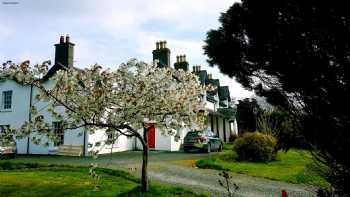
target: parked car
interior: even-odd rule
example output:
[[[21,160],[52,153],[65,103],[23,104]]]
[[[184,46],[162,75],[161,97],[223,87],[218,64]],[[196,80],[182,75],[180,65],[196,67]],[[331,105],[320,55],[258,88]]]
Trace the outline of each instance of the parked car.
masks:
[[[184,152],[188,152],[192,150],[201,150],[205,152],[209,153],[212,151],[222,151],[223,145],[223,143],[221,139],[211,131],[205,130],[207,131],[189,131],[185,137],[184,140],[184,144],[183,146]]]
[[[17,150],[15,141],[11,143],[5,144],[1,142],[0,143],[0,157],[2,158],[7,156],[8,157],[14,158],[16,154]]]

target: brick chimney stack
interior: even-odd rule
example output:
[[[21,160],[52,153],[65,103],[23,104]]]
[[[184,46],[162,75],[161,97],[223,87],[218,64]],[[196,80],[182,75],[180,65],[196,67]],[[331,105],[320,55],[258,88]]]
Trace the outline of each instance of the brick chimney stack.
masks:
[[[59,41],[60,44],[64,43],[64,36],[60,36],[60,43]]]
[[[70,38],[68,34],[66,36],[66,43],[70,43]]]
[[[64,41],[64,36],[60,36],[60,39],[58,44],[55,44],[55,64],[60,65],[62,65],[68,68],[69,67],[73,66],[74,52],[74,48],[75,44],[72,43],[71,44],[69,35],[66,35],[65,39]]]
[[[165,41],[158,41],[160,42],[156,42],[156,49],[152,51],[153,56],[153,60],[158,60],[159,64],[157,65],[162,68],[163,67],[170,67],[170,51],[167,47],[166,44],[168,43]]]

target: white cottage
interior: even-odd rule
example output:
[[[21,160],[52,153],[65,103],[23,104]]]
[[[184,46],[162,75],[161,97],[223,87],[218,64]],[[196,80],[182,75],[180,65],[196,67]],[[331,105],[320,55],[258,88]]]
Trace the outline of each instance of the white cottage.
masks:
[[[45,109],[48,103],[38,101],[35,96],[39,91],[34,87],[21,85],[14,81],[9,79],[3,79],[0,83],[0,133],[7,127],[18,128],[26,121],[31,120],[31,106],[35,106],[45,118],[46,121],[52,125],[56,134],[60,140],[56,143],[49,141],[43,136],[33,133],[28,138],[17,140],[17,148],[18,154],[49,154],[72,155],[87,156],[89,151],[98,149],[100,154],[138,149],[139,145],[134,137],[119,136],[114,145],[104,145],[103,143],[109,136],[102,130],[96,130],[93,134],[89,133],[82,128],[64,131],[60,130],[60,123],[51,117]],[[220,136],[224,141],[228,141],[229,135],[237,131],[233,123],[234,118],[229,118],[221,116],[218,109],[223,107],[225,108],[229,107],[229,92],[224,95],[220,95],[220,91],[209,93],[203,98],[207,100],[207,107],[210,112],[207,123],[209,128]],[[69,36],[64,37],[62,35],[59,43],[55,45],[55,64],[49,71],[47,75],[43,78],[45,87],[49,87],[53,85],[50,79],[58,70],[73,66],[74,48],[74,44],[70,42]],[[165,136],[153,126],[149,129],[148,133],[149,145],[151,149],[159,150],[176,151],[180,150],[184,137],[188,130],[184,129],[177,130],[176,135],[169,136]],[[166,46],[166,42],[158,42],[153,53],[153,59],[159,60],[161,67],[170,66],[170,51]],[[181,69],[188,70],[188,64],[184,56],[177,56],[177,62],[173,65],[177,69]],[[203,84],[212,83],[206,73],[201,74],[200,68],[196,67],[194,71],[199,77]],[[34,144],[30,138],[43,138],[40,145]],[[90,147],[89,144],[96,144],[96,142],[101,142],[101,146],[97,147]],[[64,108],[60,107],[59,111],[64,114]],[[47,145],[42,145],[47,141]]]

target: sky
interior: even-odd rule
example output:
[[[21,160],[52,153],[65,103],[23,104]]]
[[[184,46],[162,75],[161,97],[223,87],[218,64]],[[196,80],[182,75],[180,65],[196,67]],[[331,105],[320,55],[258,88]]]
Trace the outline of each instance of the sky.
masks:
[[[98,63],[104,67],[115,68],[132,58],[147,62],[152,62],[152,51],[155,47],[155,42],[166,40],[167,46],[171,51],[171,63],[175,63],[176,55],[185,54],[192,70],[192,65],[201,65],[201,69],[205,69],[216,78],[220,79],[220,84],[229,86],[232,97],[239,99],[252,96],[254,94],[242,88],[235,80],[220,73],[218,68],[208,66],[203,49],[206,32],[219,27],[218,19],[221,13],[225,12],[236,0],[131,0],[127,1],[117,0],[7,0],[0,0],[0,62],[11,60],[15,62],[30,60],[34,64],[47,60],[54,60],[54,44],[59,43],[59,36],[69,34],[71,42],[75,43],[74,60],[74,66],[82,68]]]

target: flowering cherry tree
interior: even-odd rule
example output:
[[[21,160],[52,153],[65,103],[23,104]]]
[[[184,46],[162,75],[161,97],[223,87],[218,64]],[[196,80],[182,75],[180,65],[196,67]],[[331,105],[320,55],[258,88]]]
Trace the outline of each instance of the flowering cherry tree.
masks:
[[[165,135],[174,128],[198,126],[203,128],[205,116],[205,104],[201,99],[208,87],[201,86],[196,75],[186,71],[169,68],[158,68],[156,64],[149,64],[132,59],[125,64],[121,64],[117,70],[103,69],[99,64],[86,69],[66,68],[57,71],[55,75],[50,78],[55,84],[51,87],[46,87],[41,78],[47,74],[50,61],[31,67],[28,61],[18,65],[11,62],[4,63],[0,73],[0,79],[9,78],[25,85],[32,85],[41,91],[35,98],[49,103],[47,110],[55,119],[62,121],[64,130],[85,127],[92,133],[95,129],[105,129],[107,133],[112,132],[127,136],[134,136],[141,142],[143,150],[142,176],[141,183],[143,192],[148,191],[147,167],[148,163],[147,124],[146,120],[150,120],[156,124],[160,131]],[[41,116],[35,107],[32,107],[33,120],[24,123],[20,129],[16,129],[15,137],[22,137],[27,136],[34,130],[54,140],[55,136],[50,125],[45,122],[45,117]],[[65,110],[64,114],[57,112],[57,106],[63,106]],[[143,128],[143,133],[138,132],[139,128]]]

